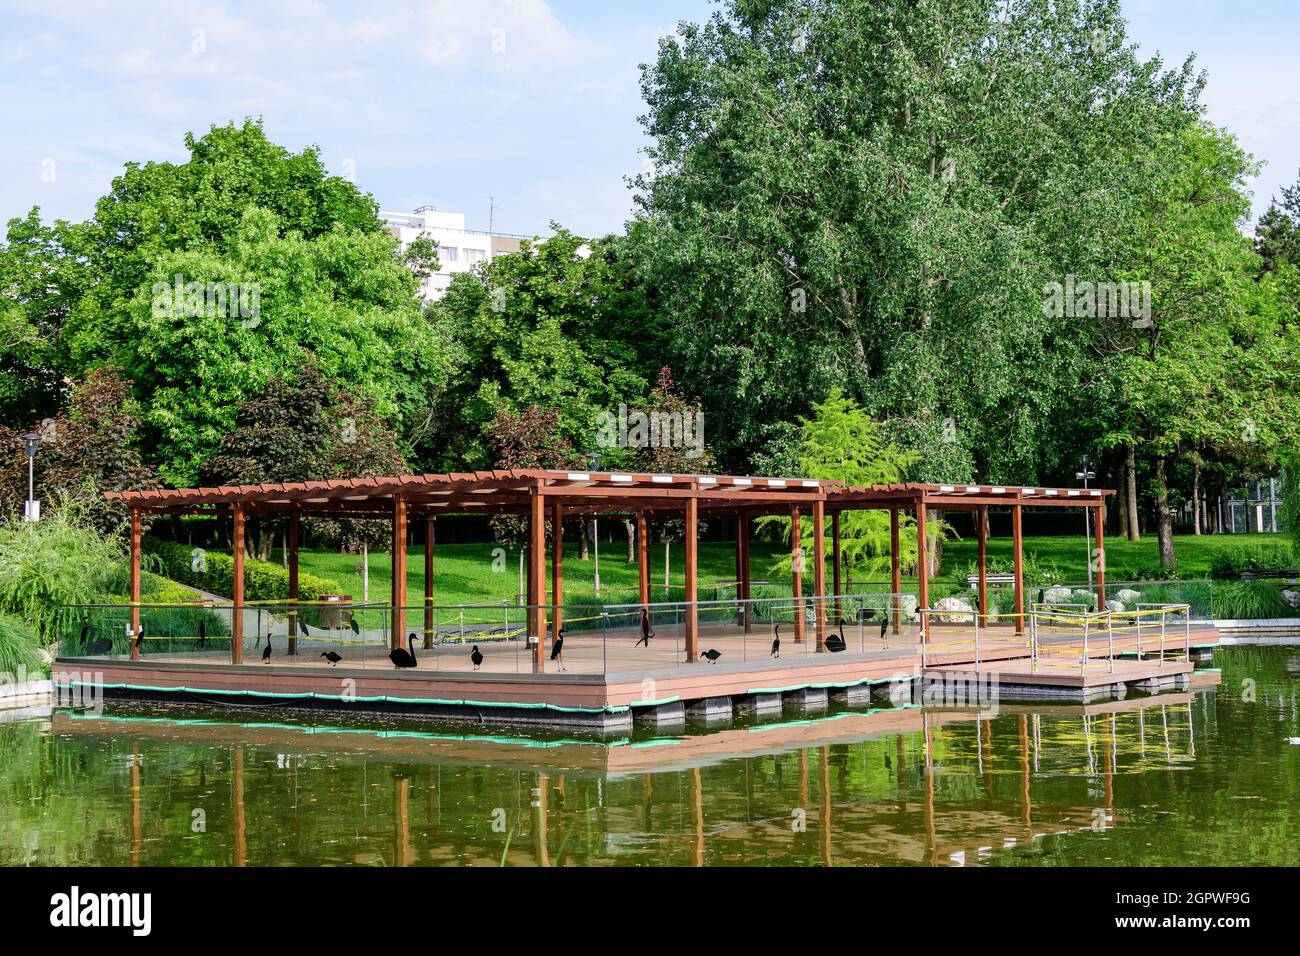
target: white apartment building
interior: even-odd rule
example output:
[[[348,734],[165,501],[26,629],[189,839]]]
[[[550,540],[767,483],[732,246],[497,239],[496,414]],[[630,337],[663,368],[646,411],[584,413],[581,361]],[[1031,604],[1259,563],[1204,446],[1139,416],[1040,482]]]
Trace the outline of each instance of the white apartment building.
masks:
[[[383,211],[379,214],[392,234],[398,239],[403,250],[418,236],[426,234],[437,242],[441,268],[424,281],[421,294],[425,300],[436,300],[445,292],[456,273],[469,272],[477,265],[491,260],[494,256],[519,251],[521,236],[465,229],[465,214],[438,211],[435,206],[425,205],[408,214]]]

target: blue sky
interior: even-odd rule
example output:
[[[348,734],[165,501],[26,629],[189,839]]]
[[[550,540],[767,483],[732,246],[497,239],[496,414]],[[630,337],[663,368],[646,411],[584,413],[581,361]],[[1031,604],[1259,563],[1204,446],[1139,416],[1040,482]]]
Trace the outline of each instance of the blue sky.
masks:
[[[535,233],[553,219],[582,234],[619,230],[632,205],[624,178],[642,167],[638,63],[654,58],[657,40],[682,19],[704,19],[715,7],[707,0],[436,0],[432,2],[325,3],[312,0],[175,0],[153,3],[94,0],[0,0],[0,96],[4,133],[0,138],[0,216],[7,220],[38,204],[46,218],[85,218],[126,160],[184,160],[183,134],[250,115],[263,117],[271,139],[295,150],[316,143],[332,172],[349,175],[386,209],[407,210],[426,203],[466,214],[471,228],[487,228],[489,196],[495,197],[497,230]],[[1210,119],[1235,131],[1247,149],[1268,164],[1252,186],[1260,212],[1271,195],[1300,176],[1300,91],[1295,62],[1300,30],[1300,4],[1293,0],[1228,2],[1203,0],[1125,0],[1132,38],[1173,65],[1191,51],[1210,76],[1205,98]]]

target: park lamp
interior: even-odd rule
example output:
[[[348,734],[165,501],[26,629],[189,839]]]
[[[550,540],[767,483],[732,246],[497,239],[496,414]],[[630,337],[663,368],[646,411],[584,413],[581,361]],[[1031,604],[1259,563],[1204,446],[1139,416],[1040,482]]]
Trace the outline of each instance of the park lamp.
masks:
[[[1090,508],[1084,506],[1085,528],[1085,540],[1088,551],[1087,574],[1089,588],[1091,592],[1093,585],[1093,567],[1094,561],[1098,556],[1093,554],[1092,537],[1090,522]],[[1094,471],[1090,470],[1090,457],[1086,452],[1080,455],[1080,471],[1076,472],[1075,478],[1082,480],[1084,489],[1088,489],[1088,481],[1096,476]]]
[[[24,443],[24,448],[28,463],[28,495],[24,505],[24,520],[30,522],[38,521],[40,516],[40,502],[34,499],[34,458],[41,439],[39,434],[29,432],[21,436]]]

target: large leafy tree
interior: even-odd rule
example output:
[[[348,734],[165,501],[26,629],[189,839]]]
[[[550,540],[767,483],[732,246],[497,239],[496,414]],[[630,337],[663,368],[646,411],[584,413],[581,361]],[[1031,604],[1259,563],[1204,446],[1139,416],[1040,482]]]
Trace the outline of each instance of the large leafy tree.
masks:
[[[497,257],[478,273],[454,277],[447,294],[430,310],[436,327],[454,351],[456,369],[430,428],[430,455],[438,454],[444,467],[482,467],[495,459],[488,432],[498,413],[519,413],[534,405],[557,413],[556,432],[576,448],[590,448],[599,413],[617,411],[618,403],[643,404],[666,347],[667,318],[652,308],[645,289],[633,270],[627,240],[615,236],[589,242],[558,227],[555,235],[542,243],[524,243],[522,252]]]
[[[1111,242],[1123,234],[1149,191],[1156,143],[1195,119],[1199,84],[1187,65],[1173,73],[1135,54],[1114,0],[1044,3],[1037,0],[844,0],[732,0],[705,25],[683,24],[642,74],[653,171],[640,178],[640,217],[631,232],[649,281],[673,317],[683,380],[720,419],[720,456],[735,468],[773,442],[790,444],[793,420],[836,386],[862,402],[899,444],[922,453],[914,468],[924,477],[1031,481],[1079,442],[1077,424],[1094,364],[1072,319],[1044,316],[1042,285],[1071,273],[1104,278]]]

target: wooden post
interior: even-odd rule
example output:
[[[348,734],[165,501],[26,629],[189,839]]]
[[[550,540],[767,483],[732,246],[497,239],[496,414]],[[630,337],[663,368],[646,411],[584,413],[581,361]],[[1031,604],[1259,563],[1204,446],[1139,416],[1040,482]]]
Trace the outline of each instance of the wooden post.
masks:
[[[290,608],[288,618],[288,655],[295,655],[297,651],[299,579],[300,514],[296,512],[291,515],[287,538],[288,583]]]
[[[424,648],[432,649],[435,626],[434,617],[434,574],[435,518],[429,515],[425,521],[424,582],[424,603],[425,607],[424,626]]]
[[[640,605],[647,606],[650,602],[649,549],[648,517],[645,511],[637,512],[636,521],[639,597]]]
[[[1020,635],[1025,632],[1024,609],[1022,506],[1016,503],[1013,507],[1012,513],[1014,581],[1015,634]]]
[[[802,599],[802,560],[800,520],[800,509],[795,505],[791,510],[791,520],[790,545],[792,561],[792,599],[794,619],[793,623],[794,643],[803,643],[805,629],[804,625]]]
[[[901,591],[900,532],[899,510],[893,507],[890,511],[891,527],[891,584],[893,611],[892,630],[895,635],[899,634],[901,629],[901,602],[898,596]]]
[[[840,513],[836,512],[831,515],[833,566],[833,591],[836,597],[834,604],[834,616],[837,623],[843,619],[842,607],[839,598],[842,592],[841,564],[840,525]]]
[[[741,563],[740,578],[743,591],[742,598],[746,603],[744,619],[744,633],[752,633],[753,621],[752,605],[748,603],[752,600],[750,573],[750,524],[748,516],[742,516],[739,520],[739,529],[741,545]]]
[[[824,546],[824,501],[813,501],[813,541],[812,545],[814,561],[814,600],[816,652],[824,652],[826,628],[825,573]]]
[[[698,564],[698,499],[693,496],[686,499],[685,518],[685,589],[684,630],[686,659],[690,662],[697,662],[699,658],[697,590]]]
[[[1099,508],[1094,511],[1094,545],[1095,549],[1093,557],[1095,578],[1098,600],[1098,611],[1105,611],[1107,602],[1106,598],[1105,583],[1104,522],[1102,510]]]
[[[978,581],[977,586],[978,620],[982,619],[986,625],[989,620],[988,615],[987,592],[987,506],[981,506],[976,510],[978,564]]]
[[[917,565],[918,583],[918,608],[928,608],[929,604],[928,585],[928,553],[926,505],[923,495],[916,502],[916,517],[918,541]],[[927,636],[923,631],[922,640],[926,640]],[[918,620],[922,619],[918,611]]]
[[[406,551],[407,509],[405,500],[399,496],[395,496],[393,500],[391,618],[391,648],[396,649],[405,647],[405,607],[407,599],[407,556]]]
[[[243,622],[244,588],[245,515],[242,505],[236,503],[233,507],[232,549],[233,553],[231,655],[232,664],[243,664]]]
[[[545,501],[540,484],[533,486],[529,512],[528,597],[528,636],[535,639],[533,650],[533,671],[538,674],[544,671],[544,651],[546,626],[545,597]]]
[[[551,601],[552,609],[551,638],[553,643],[563,626],[563,581],[562,572],[563,550],[562,531],[563,509],[562,503],[557,500],[552,505],[552,552],[551,575]]]
[[[141,553],[142,543],[141,516],[139,510],[133,508],[130,512],[130,562],[129,571],[130,629],[130,660],[140,660],[140,652],[136,642],[136,636],[139,632],[141,613],[140,609],[141,591]]]

